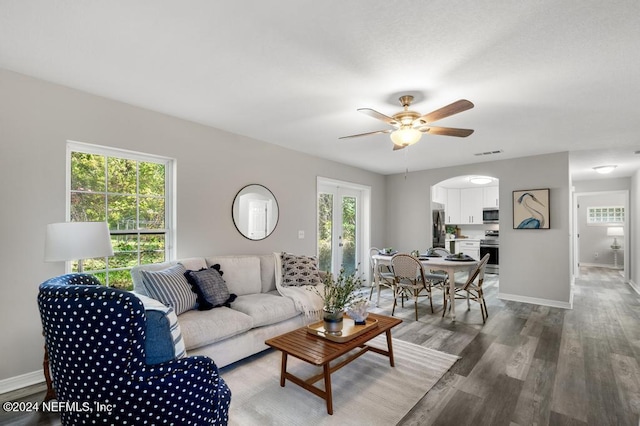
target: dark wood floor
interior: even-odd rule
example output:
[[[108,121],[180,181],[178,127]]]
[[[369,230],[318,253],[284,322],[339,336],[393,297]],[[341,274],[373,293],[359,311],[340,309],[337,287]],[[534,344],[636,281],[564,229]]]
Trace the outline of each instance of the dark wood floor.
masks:
[[[397,308],[395,313],[405,321],[394,329],[394,337],[463,357],[401,421],[401,425],[599,425],[638,425],[640,417],[640,298],[622,279],[618,271],[600,268],[582,269],[574,291],[574,309],[570,310],[497,300],[497,277],[488,275],[485,281],[489,315],[487,322],[483,326],[478,305],[473,303],[468,312],[464,301],[457,302],[457,322],[442,317],[442,297],[438,292],[434,301],[435,314],[431,314],[426,301],[420,301],[419,320],[415,321],[412,303]],[[59,421],[54,415],[41,413],[12,415],[0,411],[0,424],[23,425],[58,425]],[[0,400],[42,400],[42,387],[1,395]],[[392,300],[390,290],[384,290],[379,308],[371,309],[376,312],[390,314]]]
[[[472,303],[470,312],[466,310],[466,302],[458,301],[456,323],[441,318],[441,302],[437,297],[439,312],[431,314],[425,302],[416,323],[412,305],[395,312],[406,321],[394,330],[395,337],[462,357],[428,394],[401,420],[400,425],[634,425],[640,424],[640,298],[623,280],[618,271],[601,268],[584,268],[574,290],[574,309],[569,310],[498,300],[495,278],[487,281],[494,283],[486,288],[489,314],[487,322],[483,326],[478,305]],[[381,302],[381,309],[388,307]]]

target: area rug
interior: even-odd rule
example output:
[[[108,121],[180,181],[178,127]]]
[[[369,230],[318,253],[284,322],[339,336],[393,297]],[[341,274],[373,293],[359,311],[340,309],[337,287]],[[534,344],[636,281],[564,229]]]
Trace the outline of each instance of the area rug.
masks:
[[[288,380],[284,388],[279,386],[281,352],[273,350],[267,351],[246,362],[222,369],[221,373],[232,392],[229,424],[238,426],[265,425],[396,425],[409,411],[453,365],[459,357],[395,339],[393,343],[395,367],[390,367],[388,358],[372,352],[368,352],[332,374],[333,405],[334,415],[327,415],[325,401]],[[305,378],[322,370],[289,356],[288,371]],[[370,345],[386,348],[385,336],[380,336],[371,341]],[[315,384],[322,387],[322,380]]]

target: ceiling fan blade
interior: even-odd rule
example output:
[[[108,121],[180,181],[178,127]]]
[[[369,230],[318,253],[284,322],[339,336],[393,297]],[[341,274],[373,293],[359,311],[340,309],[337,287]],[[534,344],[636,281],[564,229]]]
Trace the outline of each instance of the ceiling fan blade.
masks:
[[[337,139],[344,139],[358,137],[371,135],[380,134],[390,133],[394,130],[392,129],[388,129],[386,130],[382,130],[352,135],[340,137]]]
[[[461,112],[465,111],[474,107],[473,103],[465,99],[461,99],[453,103],[431,112],[418,118],[426,123],[431,123],[442,119]]]
[[[452,136],[461,137],[466,137],[472,134],[475,131],[471,129],[449,128],[447,127],[429,126],[425,126],[418,129],[423,132],[436,135]]]
[[[382,121],[392,126],[397,126],[399,123],[392,118],[375,110],[368,108],[359,108],[358,111],[377,119]]]

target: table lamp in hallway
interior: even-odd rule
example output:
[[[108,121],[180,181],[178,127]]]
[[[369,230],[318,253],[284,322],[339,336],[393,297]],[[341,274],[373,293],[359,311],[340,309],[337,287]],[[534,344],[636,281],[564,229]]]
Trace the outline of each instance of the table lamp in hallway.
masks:
[[[618,269],[618,262],[617,257],[618,251],[621,247],[617,241],[617,237],[624,236],[624,227],[607,227],[607,236],[611,237],[612,236],[614,237],[613,244],[610,246],[614,253],[614,268]]]

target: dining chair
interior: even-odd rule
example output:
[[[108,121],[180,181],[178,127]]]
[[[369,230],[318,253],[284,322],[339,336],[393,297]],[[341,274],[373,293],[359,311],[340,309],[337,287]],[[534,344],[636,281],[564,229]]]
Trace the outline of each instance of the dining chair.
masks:
[[[373,256],[379,254],[379,249],[375,247],[371,247],[369,253],[371,275],[371,288],[369,300],[372,298],[374,287],[377,288],[378,300],[379,303],[380,287],[383,286],[393,290],[395,277],[389,265],[378,264],[377,267]],[[376,274],[378,277],[377,286],[375,280]]]
[[[466,298],[467,300],[468,310],[470,310],[470,301],[472,300],[480,304],[481,313],[484,324],[488,317],[488,313],[482,287],[484,278],[485,268],[490,256],[488,252],[469,274],[466,280],[462,281],[455,281],[455,298],[459,299]],[[450,289],[449,286],[445,286],[445,290],[443,318],[446,312]],[[462,293],[466,295],[459,297],[456,295]]]
[[[425,270],[425,276],[427,280],[431,282],[432,286],[440,289],[444,291],[444,286],[447,281],[447,272],[440,270],[430,270]],[[451,253],[444,248],[438,247],[431,247],[426,251],[427,256],[434,254],[443,257],[449,256]]]
[[[432,290],[431,283],[426,279],[424,268],[418,258],[408,254],[395,254],[391,260],[391,264],[395,279],[394,288],[394,302],[392,310],[393,317],[397,303],[397,297],[401,297],[402,306],[404,307],[404,296],[413,297],[416,321],[418,320],[418,301],[419,297],[429,297],[432,314],[433,312]]]

